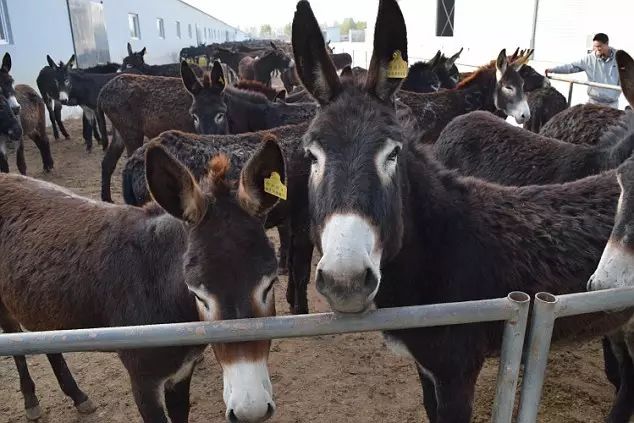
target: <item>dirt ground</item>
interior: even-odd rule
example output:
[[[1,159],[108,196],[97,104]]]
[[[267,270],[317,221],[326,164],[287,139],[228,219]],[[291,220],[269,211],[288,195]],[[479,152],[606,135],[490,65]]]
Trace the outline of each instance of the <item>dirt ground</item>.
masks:
[[[422,406],[422,393],[413,363],[390,352],[378,333],[369,333],[274,341],[269,364],[277,409],[273,422],[400,422],[427,421]],[[68,398],[63,395],[44,356],[30,356],[28,360],[44,414],[42,423],[65,422],[136,422],[140,419],[132,397],[126,373],[115,355],[102,353],[66,354],[69,365],[79,384],[98,406],[96,413],[87,416],[79,415]],[[581,345],[574,351],[555,351],[551,354],[539,422],[601,422],[607,413],[613,397],[613,389],[604,376],[599,340]],[[67,124],[72,140],[51,141],[56,169],[49,174],[42,174],[39,154],[30,139],[25,141],[29,175],[56,183],[83,195],[98,199],[100,190],[100,162],[103,154],[97,146],[92,154],[85,153],[81,139],[81,120],[73,120]],[[224,404],[222,398],[222,374],[211,350],[207,348],[204,360],[195,371],[192,388],[190,422],[224,422]],[[16,369],[12,357],[0,357],[0,422],[26,422]],[[489,360],[479,378],[475,403],[474,422],[489,422],[495,387],[497,360]],[[289,314],[285,300],[286,277],[275,288],[278,314]],[[328,307],[310,284],[309,301],[311,312],[328,311]],[[113,183],[114,199],[120,203],[120,161]],[[10,158],[11,171],[17,171],[13,154]]]

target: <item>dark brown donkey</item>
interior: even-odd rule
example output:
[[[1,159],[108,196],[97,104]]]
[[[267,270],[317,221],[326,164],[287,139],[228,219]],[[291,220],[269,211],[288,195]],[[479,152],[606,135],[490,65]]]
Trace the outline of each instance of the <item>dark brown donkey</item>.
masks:
[[[50,148],[50,144],[46,130],[46,108],[42,99],[33,88],[27,85],[20,84],[15,86],[16,97],[21,106],[20,115],[20,120],[23,131],[23,136],[29,137],[35,144],[40,152],[43,164],[43,169],[46,173],[53,169],[54,163]],[[20,171],[23,175],[26,171],[26,167],[22,150],[22,164],[24,167],[24,172]],[[23,150],[23,140],[19,148]]]
[[[171,77],[180,77],[181,73],[181,67],[182,63],[175,63],[159,65],[149,65],[145,63],[144,58],[146,51],[145,47],[141,50],[137,52],[133,52],[131,44],[129,42],[127,45],[128,56],[123,59],[121,67],[121,72],[137,72],[145,75]],[[202,77],[203,75],[203,70],[198,66],[194,64],[189,64],[190,68],[197,76]]]
[[[550,119],[540,130],[540,134],[549,137],[576,144],[588,144],[593,145],[600,141],[602,135],[609,128],[619,123],[625,112],[621,110],[605,106],[590,104],[579,104],[560,112]]]
[[[247,159],[257,147],[263,138],[272,134],[277,137],[287,160],[288,170],[288,197],[286,201],[281,201],[269,214],[265,224],[267,228],[277,227],[280,235],[280,269],[288,269],[289,273],[287,293],[287,300],[293,313],[308,313],[307,295],[306,290],[310,276],[313,247],[308,235],[308,228],[306,180],[309,166],[301,146],[301,140],[308,127],[307,122],[303,124],[282,126],[266,131],[251,132],[239,135],[201,135],[189,134],[178,131],[170,131],[162,133],[155,140],[177,157],[190,171],[196,179],[202,178],[207,173],[209,158],[219,153],[227,154],[235,171],[239,171],[244,165]],[[127,161],[122,173],[124,199],[127,204],[141,206],[152,200],[144,176],[146,144],[134,152]]]
[[[327,300],[334,311],[360,313],[373,304],[380,308],[504,297],[511,291],[567,293],[582,291],[600,256],[612,226],[619,190],[613,172],[567,184],[513,188],[462,177],[445,169],[426,154],[426,149],[398,123],[393,98],[402,81],[386,77],[390,59],[397,49],[407,61],[406,25],[396,0],[381,0],[375,29],[374,50],[364,87],[340,81],[326,54],[320,28],[307,1],[299,2],[293,23],[293,45],[300,79],[322,105],[304,138],[304,148],[312,162],[308,184],[312,239],[322,255],[316,270],[316,288]],[[503,325],[496,323],[392,331],[385,334],[388,340],[401,344],[416,361],[423,387],[425,408],[432,423],[470,422],[476,380],[486,356],[499,354]],[[628,317],[621,314],[601,314],[557,321],[554,337],[575,336],[620,325]]]
[[[212,68],[211,74],[204,77],[202,85],[188,69],[185,61],[183,65],[182,83],[177,79],[141,76],[120,76],[104,87],[99,98],[100,109],[109,117],[120,136],[114,137],[112,144],[108,149],[102,163],[102,199],[110,201],[110,178],[125,147],[129,155],[143,144],[144,136],[151,138],[158,136],[161,132],[172,129],[205,134],[241,133],[308,121],[315,113],[316,105],[311,103],[289,105],[278,102],[271,102],[263,95],[259,93],[226,86],[221,65],[216,60]]]
[[[456,118],[446,126],[433,147],[437,159],[447,168],[456,169],[464,176],[473,176],[492,182],[496,182],[505,185],[520,185],[562,183],[575,180],[607,170],[616,168],[628,158],[634,150],[634,114],[630,114],[629,120],[624,127],[618,126],[603,135],[603,139],[599,145],[579,145],[553,139],[510,124],[488,112],[476,111]]]
[[[21,162],[24,163],[23,148],[20,150],[22,143],[21,139],[22,135],[22,128],[19,121],[19,117],[15,115],[12,109],[11,104],[4,95],[0,94],[0,172],[9,173],[9,166],[7,158],[8,143],[18,143],[18,155],[22,153],[22,161],[19,156],[17,161],[19,167]]]
[[[146,174],[148,186],[157,203],[143,208],[117,206],[80,197],[49,183],[14,175],[0,175],[0,324],[4,332],[19,332],[21,327],[33,331],[151,324],[271,316],[275,314],[273,284],[277,279],[277,265],[273,248],[264,231],[262,221],[279,200],[264,192],[263,181],[275,171],[285,180],[286,173],[282,154],[276,142],[269,138],[257,149],[240,174],[237,195],[226,175],[230,171],[228,158],[219,155],[211,161],[209,174],[198,184],[185,167],[158,144],[147,149]],[[144,422],[188,422],[190,382],[195,363],[206,347],[201,346],[154,348],[117,351],[129,375],[134,397]],[[234,422],[259,422],[271,417],[275,408],[267,366],[270,341],[213,345],[214,352],[223,369],[227,421]],[[75,382],[61,354],[49,354],[48,358],[64,392],[70,397],[80,412],[91,412],[96,408]],[[28,418],[37,419],[41,412],[24,356],[15,356]],[[33,273],[34,268],[47,270]]]
[[[505,49],[499,53],[497,60],[479,69],[458,84],[455,89],[442,91],[434,93],[415,93],[403,91],[398,93],[398,98],[412,109],[418,124],[418,129],[421,133],[421,141],[425,143],[434,143],[445,126],[455,117],[475,110],[498,111],[506,115],[513,116],[517,123],[522,124],[530,118],[530,112],[523,86],[524,82],[518,71],[524,64],[524,57],[509,64]]]

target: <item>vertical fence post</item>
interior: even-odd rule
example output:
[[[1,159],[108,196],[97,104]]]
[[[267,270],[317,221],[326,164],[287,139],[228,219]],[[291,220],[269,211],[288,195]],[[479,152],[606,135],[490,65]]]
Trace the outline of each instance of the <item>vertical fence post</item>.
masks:
[[[532,319],[526,352],[526,359],[524,367],[524,375],[521,389],[519,409],[517,423],[532,423],[536,422],[542,390],[556,313],[557,298],[552,294],[541,292],[536,294],[533,306]]]
[[[506,321],[503,338],[497,379],[496,388],[496,395],[493,409],[492,420],[493,423],[511,423],[518,378],[526,329],[527,325],[530,300],[530,296],[522,292],[511,292],[508,296],[509,301],[517,308],[517,314],[514,319]]]
[[[572,98],[574,83],[572,82],[569,83],[568,101],[568,107],[570,107],[572,99]]]

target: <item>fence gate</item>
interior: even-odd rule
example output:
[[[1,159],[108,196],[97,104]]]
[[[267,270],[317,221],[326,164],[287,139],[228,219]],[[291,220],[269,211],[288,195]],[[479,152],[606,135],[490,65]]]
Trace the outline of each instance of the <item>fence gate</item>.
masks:
[[[106,30],[104,12],[102,3],[98,1],[86,0],[67,0],[74,46],[78,67],[85,68],[110,61],[109,47]]]

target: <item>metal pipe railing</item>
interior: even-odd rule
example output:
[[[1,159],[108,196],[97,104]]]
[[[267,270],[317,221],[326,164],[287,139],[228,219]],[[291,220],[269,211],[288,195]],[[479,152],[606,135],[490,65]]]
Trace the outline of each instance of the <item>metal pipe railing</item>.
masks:
[[[604,311],[614,311],[634,306],[634,288],[619,288],[606,290],[571,294],[555,296],[548,293],[538,293],[535,297],[529,334],[526,349],[526,359],[524,367],[524,374],[520,394],[520,400],[517,423],[532,423],[536,422],[550,347],[554,324],[557,318]]]
[[[510,423],[512,415],[527,322],[530,297],[522,292],[512,292],[506,298],[372,310],[362,314],[348,314],[326,313],[296,316],[289,316],[151,325],[35,332],[10,333],[0,335],[0,356],[89,351],[111,351],[123,349],[191,345],[202,345],[212,343],[238,342],[277,338],[301,337],[356,332],[401,329],[498,321],[506,321],[502,343],[496,395],[492,421],[496,423]]]
[[[564,78],[548,75],[546,76],[551,80],[566,82],[569,84],[568,97],[567,101],[569,107],[571,104],[574,84],[585,85],[587,86],[600,88],[609,89],[617,91],[621,91],[621,87],[619,86],[608,84],[599,83],[581,80]]]

